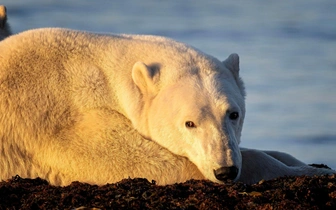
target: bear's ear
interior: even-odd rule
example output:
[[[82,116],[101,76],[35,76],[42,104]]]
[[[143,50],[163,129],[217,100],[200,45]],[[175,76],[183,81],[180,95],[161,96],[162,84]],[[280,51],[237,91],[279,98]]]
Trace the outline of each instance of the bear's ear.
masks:
[[[223,62],[224,65],[232,72],[235,77],[239,77],[239,58],[238,54],[234,53],[232,54],[224,61]]]
[[[142,94],[155,94],[156,90],[154,79],[153,77],[154,75],[153,69],[152,69],[148,66],[142,62],[136,62],[133,67],[132,70],[132,78],[134,82],[140,90]]]
[[[4,28],[7,20],[7,16],[6,7],[4,5],[0,5],[0,28]]]
[[[223,63],[227,69],[228,68],[231,71],[236,81],[239,88],[240,88],[241,93],[245,98],[246,92],[245,94],[245,89],[244,84],[242,80],[239,75],[239,69],[240,71],[239,62],[239,55],[235,53],[234,53],[230,55]]]

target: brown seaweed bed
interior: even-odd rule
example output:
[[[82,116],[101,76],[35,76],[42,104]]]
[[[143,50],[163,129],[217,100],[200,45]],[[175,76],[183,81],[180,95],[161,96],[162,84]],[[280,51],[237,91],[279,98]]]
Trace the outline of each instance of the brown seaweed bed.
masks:
[[[184,183],[162,186],[156,185],[154,181],[150,182],[145,179],[125,179],[117,183],[100,186],[77,182],[74,182],[68,186],[62,187],[52,186],[46,181],[39,178],[33,179],[24,179],[17,176],[9,180],[0,182],[0,209],[72,209],[77,208],[84,209],[88,208],[109,209],[336,209],[336,175],[322,176],[309,177],[305,176],[297,177],[286,177],[258,183],[253,185],[246,185],[242,183],[236,183],[218,184],[208,181],[191,180]]]

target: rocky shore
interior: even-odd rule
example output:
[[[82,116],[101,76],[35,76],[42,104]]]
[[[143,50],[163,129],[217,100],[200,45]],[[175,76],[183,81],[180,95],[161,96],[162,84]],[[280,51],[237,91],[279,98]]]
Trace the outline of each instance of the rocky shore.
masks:
[[[145,179],[126,179],[114,184],[108,184],[103,186],[91,185],[83,183],[75,182],[68,186],[62,187],[50,186],[47,181],[40,179],[23,179],[17,176],[9,180],[0,182],[0,209],[72,209],[76,208],[83,209],[190,209],[336,209],[336,175],[308,177],[304,176],[298,177],[286,177],[268,181],[262,181],[258,184],[250,185],[239,183],[216,184],[209,181],[205,181],[191,180],[183,183],[165,186],[157,186],[154,181],[149,181]]]

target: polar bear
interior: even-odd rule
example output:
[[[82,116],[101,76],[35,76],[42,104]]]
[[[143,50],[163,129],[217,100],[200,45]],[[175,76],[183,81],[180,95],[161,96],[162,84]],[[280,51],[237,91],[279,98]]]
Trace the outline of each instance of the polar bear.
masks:
[[[233,54],[224,63],[189,46],[166,38],[154,36],[97,34],[63,29],[38,29],[11,36],[0,42],[1,58],[0,129],[1,145],[3,153],[1,158],[2,178],[10,176],[22,169],[28,172],[22,176],[33,174],[41,177],[54,173],[62,177],[70,169],[75,171],[84,170],[90,165],[97,169],[98,163],[90,162],[75,162],[76,157],[87,155],[91,159],[92,150],[102,141],[114,142],[109,137],[109,129],[103,126],[112,120],[106,112],[116,111],[131,121],[133,127],[141,136],[156,143],[174,154],[188,158],[208,180],[220,182],[238,177],[241,170],[241,154],[238,146],[245,113],[244,92],[243,84],[239,77],[238,55]],[[77,177],[80,181],[86,177]],[[44,175],[39,170],[46,170]]]
[[[6,179],[16,174],[25,177],[40,177],[46,179],[53,185],[68,185],[74,180],[98,185],[114,182],[130,177],[142,177],[155,180],[161,185],[185,181],[189,179],[206,179],[220,183],[230,180],[254,183],[262,179],[269,179],[286,175],[299,175],[332,174],[333,170],[310,167],[290,156],[279,152],[269,152],[239,148],[245,112],[245,92],[244,85],[239,75],[239,58],[237,54],[232,54],[223,62],[188,45],[163,37],[143,35],[123,35],[101,34],[55,28],[47,28],[27,31],[10,37],[0,42],[0,140],[0,179]]]
[[[5,6],[1,5],[0,6],[0,41],[9,36],[12,34],[10,28],[10,27],[7,21],[7,11]]]

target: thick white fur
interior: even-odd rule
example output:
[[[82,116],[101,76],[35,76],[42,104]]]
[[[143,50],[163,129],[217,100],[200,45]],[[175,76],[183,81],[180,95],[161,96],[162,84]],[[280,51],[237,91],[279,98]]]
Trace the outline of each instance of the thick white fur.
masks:
[[[16,174],[25,177],[40,177],[48,180],[55,185],[66,185],[76,180],[96,184],[103,184],[130,177],[143,177],[156,180],[160,184],[167,184],[185,181],[189,179],[208,179],[219,183],[212,171],[220,167],[235,166],[239,168],[240,180],[250,183],[285,175],[309,175],[335,173],[331,170],[314,168],[301,163],[290,156],[275,152],[265,152],[253,150],[240,150],[238,146],[245,113],[244,87],[239,75],[239,58],[235,53],[222,62],[191,47],[162,37],[133,35],[107,35],[61,29],[37,29],[12,36],[0,42],[0,169],[0,179],[6,179]],[[188,129],[185,125],[185,121],[193,121],[197,127]],[[238,120],[230,120],[229,115],[233,112],[239,112]]]
[[[0,6],[0,41],[9,36],[13,33],[11,33],[10,27],[7,20],[7,11],[5,6],[1,5]]]
[[[58,167],[65,167],[56,171],[59,173],[78,166],[74,158],[82,158],[71,153],[72,148],[76,153],[96,147],[97,142],[101,142],[109,131],[103,125],[114,119],[102,113],[114,111],[120,113],[130,120],[134,128],[147,139],[153,141],[177,155],[186,157],[197,166],[206,178],[217,182],[213,170],[221,167],[232,166],[241,167],[241,155],[238,147],[245,109],[242,84],[238,84],[238,69],[228,69],[232,60],[238,59],[238,55],[233,55],[224,63],[184,44],[161,37],[133,35],[105,35],[61,29],[40,29],[25,32],[5,39],[0,44],[1,55],[0,59],[1,74],[0,110],[4,110],[0,117],[3,154],[2,161],[5,166],[3,172],[7,177],[18,171],[19,167],[12,171],[12,160],[21,161],[14,152],[10,152],[15,148],[20,151],[23,163],[17,164],[25,169],[36,166],[25,166],[28,159],[36,160],[38,166],[45,165],[53,170]],[[233,110],[241,115],[237,120],[230,120],[228,116]],[[186,121],[194,121],[197,128],[188,128],[184,125]],[[113,143],[114,139],[106,139]]]
[[[336,173],[334,170],[323,168],[318,168],[310,166],[298,160],[292,156],[288,154],[282,152],[274,151],[265,151],[243,148],[241,148],[242,159],[243,158],[241,175],[238,180],[248,184],[256,183],[261,180],[268,180],[273,179],[279,177],[288,176],[292,176],[309,175],[307,176],[320,175],[331,174]]]

